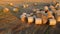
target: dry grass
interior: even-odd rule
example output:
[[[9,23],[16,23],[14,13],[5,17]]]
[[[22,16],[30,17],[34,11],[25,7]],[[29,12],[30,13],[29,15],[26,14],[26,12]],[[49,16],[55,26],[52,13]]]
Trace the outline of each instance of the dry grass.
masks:
[[[0,20],[0,34],[9,34],[13,31],[11,30],[15,31],[12,29],[16,29],[14,28],[18,29],[15,27],[19,27],[21,26],[17,26],[21,24],[20,20],[18,18],[11,14],[10,13],[6,13],[6,15],[2,16],[3,18],[4,16],[4,18]],[[0,18],[1,18],[1,17],[0,17]]]

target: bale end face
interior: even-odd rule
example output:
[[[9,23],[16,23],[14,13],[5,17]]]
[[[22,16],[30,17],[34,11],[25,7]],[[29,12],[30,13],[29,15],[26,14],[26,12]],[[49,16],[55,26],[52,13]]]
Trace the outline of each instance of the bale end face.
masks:
[[[42,24],[42,19],[40,18],[36,18],[35,20],[35,24],[40,25]]]
[[[60,16],[58,18],[57,16],[57,20],[56,18],[57,22],[60,22]]]
[[[56,24],[56,20],[54,19],[49,19],[49,25],[51,26],[55,26]]]
[[[29,24],[33,23],[34,19],[33,17],[28,17],[28,24]]]

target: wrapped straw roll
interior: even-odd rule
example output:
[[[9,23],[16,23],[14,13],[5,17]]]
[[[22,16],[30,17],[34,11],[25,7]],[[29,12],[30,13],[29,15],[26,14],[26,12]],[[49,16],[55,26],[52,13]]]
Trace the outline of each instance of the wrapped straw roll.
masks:
[[[27,17],[28,20],[28,24],[30,24],[34,22],[34,18],[32,17]]]
[[[42,24],[42,19],[40,18],[36,18],[35,20],[35,24],[39,25]]]
[[[56,25],[56,20],[54,19],[49,19],[49,25],[53,26]]]

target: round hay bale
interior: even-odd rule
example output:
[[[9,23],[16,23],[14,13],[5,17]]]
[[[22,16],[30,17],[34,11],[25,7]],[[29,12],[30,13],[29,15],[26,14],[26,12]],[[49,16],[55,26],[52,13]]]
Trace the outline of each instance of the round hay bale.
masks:
[[[49,7],[54,14],[56,11],[55,7],[51,5],[51,6]]]
[[[42,24],[42,19],[40,18],[36,18],[35,20],[35,24],[39,25]]]
[[[57,16],[56,18],[57,22],[60,22],[60,16]]]
[[[24,15],[28,15],[25,13],[21,14]]]
[[[21,21],[24,22],[26,21],[26,16],[25,15],[21,15]]]
[[[26,8],[30,6],[28,4],[24,4],[23,7],[24,8]]]
[[[40,11],[36,11],[36,13],[40,13]]]
[[[48,19],[46,15],[42,15],[42,18],[43,24],[46,24],[48,20],[46,19]]]
[[[49,25],[53,26],[57,24],[55,23],[57,23],[55,19],[49,19]]]
[[[55,9],[55,7],[51,5],[50,4],[50,9]]]
[[[53,14],[51,13],[53,12],[48,11],[47,14],[48,14],[48,18],[54,18]]]
[[[42,17],[42,13],[38,13],[37,12],[36,17],[41,18]]]
[[[58,9],[60,5],[58,1],[55,6],[56,9]]]
[[[28,20],[28,24],[30,24],[34,22],[34,18],[33,17],[29,17],[27,18]]]
[[[44,8],[45,12],[47,10],[49,10],[48,6],[45,6]]]
[[[35,13],[37,11],[34,7],[33,12]]]
[[[32,16],[35,14],[31,13],[29,14]]]
[[[35,3],[32,5],[36,6],[39,4]]]
[[[31,16],[29,15],[31,14],[27,14],[27,17]]]
[[[9,9],[8,8],[4,8],[3,11],[4,13],[8,13],[9,11]]]
[[[13,3],[9,3],[10,7],[11,6],[15,5]]]
[[[60,15],[60,10],[57,10],[56,13],[57,16]]]
[[[16,13],[20,10],[17,8],[15,8],[12,10]]]

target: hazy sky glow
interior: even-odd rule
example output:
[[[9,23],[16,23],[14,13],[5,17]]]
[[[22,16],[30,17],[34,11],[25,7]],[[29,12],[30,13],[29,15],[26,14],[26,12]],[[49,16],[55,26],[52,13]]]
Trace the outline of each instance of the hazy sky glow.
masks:
[[[0,4],[12,3],[17,3],[15,4],[19,3],[23,3],[26,2],[24,3],[31,2],[50,2],[54,0],[0,0]]]
[[[53,0],[0,0],[0,1],[7,2],[7,1],[10,2],[48,2]]]

